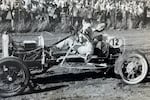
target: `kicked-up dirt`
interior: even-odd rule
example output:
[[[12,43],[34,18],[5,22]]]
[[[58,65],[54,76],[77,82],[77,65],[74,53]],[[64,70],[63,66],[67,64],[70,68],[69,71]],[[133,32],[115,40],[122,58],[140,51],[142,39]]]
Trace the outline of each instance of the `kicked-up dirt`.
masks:
[[[105,75],[102,70],[101,72],[95,71],[91,71],[83,70],[85,71],[78,70],[74,70],[63,68],[58,67],[60,66],[56,66],[56,68],[41,75],[37,75],[32,81],[37,85],[29,89],[28,87],[26,90],[23,94],[17,96],[6,98],[0,98],[0,100],[150,100],[150,79],[148,75],[148,77],[145,81],[139,84],[133,85],[127,85],[122,82],[121,79],[117,78],[114,74],[109,73]],[[112,31],[106,31],[108,34],[117,36],[118,37],[122,37],[125,39],[126,43],[125,45],[127,50],[139,50],[143,52],[146,56],[149,61],[150,61],[150,30],[140,30],[118,31],[114,31],[110,30]],[[53,44],[52,43],[52,41],[57,40],[61,37],[60,34],[53,34],[45,32],[45,35],[43,32],[45,39],[47,45]],[[35,36],[27,35],[29,36],[16,36],[17,39],[31,39]],[[55,38],[57,37],[58,39]]]

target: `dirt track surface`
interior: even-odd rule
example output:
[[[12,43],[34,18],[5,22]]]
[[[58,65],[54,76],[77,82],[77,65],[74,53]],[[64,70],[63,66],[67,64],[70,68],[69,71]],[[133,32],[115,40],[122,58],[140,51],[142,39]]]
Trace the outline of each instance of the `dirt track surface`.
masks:
[[[0,98],[0,100],[150,100],[150,79],[148,78],[145,82],[135,85],[127,85],[123,83],[120,79],[116,78],[111,74],[105,75],[102,72],[88,71],[71,70],[57,67],[59,68],[53,70],[53,74],[50,73],[52,72],[48,72],[40,76],[37,76],[34,80],[33,78],[33,82],[38,84],[38,86],[36,86],[29,91],[29,89],[25,90],[28,92],[26,92],[21,95],[16,96],[7,98]],[[126,49],[135,50],[139,50],[143,52],[149,60],[150,62],[149,54],[150,56],[150,30],[132,30],[128,31],[107,31],[106,33],[120,37],[124,37],[124,38],[126,42]],[[57,40],[64,35],[60,36],[61,35],[59,34],[55,34],[47,33],[47,31],[44,35],[46,42],[47,45],[51,45],[52,41]],[[34,37],[32,36],[16,36],[17,39],[31,39]],[[56,39],[56,35],[57,37],[58,39]]]

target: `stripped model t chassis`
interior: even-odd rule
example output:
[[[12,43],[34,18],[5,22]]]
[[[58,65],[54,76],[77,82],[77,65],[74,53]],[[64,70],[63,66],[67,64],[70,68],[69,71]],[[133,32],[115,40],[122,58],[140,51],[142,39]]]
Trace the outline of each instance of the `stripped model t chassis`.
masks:
[[[2,57],[0,60],[0,96],[4,97],[11,96],[22,93],[28,85],[31,77],[32,71],[38,70],[42,72],[44,72],[51,68],[55,65],[60,65],[60,67],[72,68],[83,69],[105,69],[114,68],[115,73],[120,75],[124,82],[128,84],[136,84],[142,81],[146,76],[148,72],[148,63],[144,55],[139,52],[123,52],[124,48],[124,43],[123,39],[118,38],[114,37],[110,37],[104,34],[99,34],[101,35],[96,36],[97,40],[101,42],[101,49],[98,49],[95,45],[94,48],[94,53],[88,59],[86,56],[80,55],[82,54],[72,52],[74,45],[73,45],[66,50],[64,51],[56,50],[58,49],[54,46],[72,36],[74,37],[74,35],[69,36],[56,43],[51,46],[46,46],[45,47],[43,35],[39,37],[38,42],[34,41],[26,41],[19,43],[15,43],[14,42],[12,46],[7,46],[3,45],[4,49],[3,50],[3,54],[6,55],[10,55],[8,56]],[[79,63],[83,63],[86,65],[82,66],[67,66],[63,63],[69,63],[71,62],[76,63],[76,65]],[[5,52],[8,51],[10,52]]]

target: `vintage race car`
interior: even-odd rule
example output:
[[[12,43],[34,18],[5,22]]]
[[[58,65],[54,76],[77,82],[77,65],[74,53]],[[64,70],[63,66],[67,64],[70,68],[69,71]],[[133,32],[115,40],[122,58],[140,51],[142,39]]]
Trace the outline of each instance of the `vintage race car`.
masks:
[[[44,39],[42,35],[38,37],[37,41],[30,40],[32,41],[23,41],[19,43],[12,43],[11,47],[9,42],[9,45],[8,42],[2,43],[3,45],[3,56],[0,60],[0,96],[4,97],[16,95],[22,93],[28,85],[31,77],[32,71],[38,69],[42,71],[40,72],[46,72],[47,70],[51,68],[55,65],[57,65],[61,67],[81,69],[91,69],[100,70],[113,68],[115,73],[121,76],[122,79],[125,83],[130,84],[136,84],[140,82],[146,77],[148,70],[148,63],[145,57],[140,52],[134,51],[126,52],[125,47],[124,49],[125,43],[125,42],[123,38],[113,37],[115,36],[110,36],[106,34],[102,34],[96,35],[95,36],[92,40],[89,40],[86,35],[82,34],[78,35],[73,34],[50,46],[46,46],[44,43]],[[85,42],[91,43],[93,52],[91,53],[81,53],[78,48],[85,46],[86,44]],[[84,66],[66,66],[65,62],[66,63],[79,63],[77,62],[83,63],[86,65]],[[67,44],[65,41],[69,39],[71,39],[71,45],[69,40],[68,45],[62,49],[58,48],[60,44]],[[84,38],[84,41],[80,41],[79,42],[80,38]],[[2,42],[6,41],[8,39],[4,40],[2,36]],[[7,37],[7,34],[6,36],[3,37]]]

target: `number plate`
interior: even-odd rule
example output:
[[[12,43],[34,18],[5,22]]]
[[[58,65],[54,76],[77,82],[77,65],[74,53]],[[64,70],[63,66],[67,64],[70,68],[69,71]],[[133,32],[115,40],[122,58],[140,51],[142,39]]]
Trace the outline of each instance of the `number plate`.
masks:
[[[123,40],[119,38],[112,38],[111,40],[110,38],[109,44],[114,48],[118,48],[122,46],[123,44]]]

